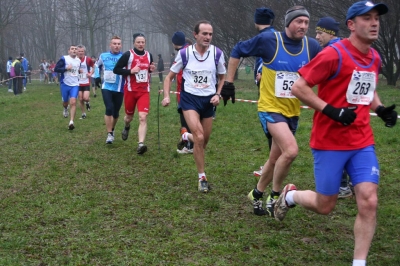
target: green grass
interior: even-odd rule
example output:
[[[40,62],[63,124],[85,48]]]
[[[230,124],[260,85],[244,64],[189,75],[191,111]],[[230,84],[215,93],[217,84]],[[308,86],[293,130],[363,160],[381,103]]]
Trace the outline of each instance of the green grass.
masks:
[[[122,119],[117,123],[115,143],[111,145],[105,145],[106,133],[103,117],[104,107],[101,96],[91,99],[92,109],[86,120],[76,119],[74,131],[67,131],[68,120],[62,117],[61,97],[57,86],[34,83],[22,95],[16,97],[0,86],[0,186],[0,265],[351,265],[353,250],[353,223],[357,212],[354,198],[339,201],[334,211],[329,216],[321,216],[298,207],[291,210],[281,224],[270,218],[254,216],[246,197],[257,181],[252,174],[268,157],[267,142],[258,120],[255,104],[239,102],[218,107],[211,137],[206,153],[206,171],[213,190],[207,195],[197,193],[197,173],[193,157],[189,155],[179,155],[175,152],[179,134],[179,118],[174,104],[167,108],[160,107],[160,150],[158,146],[157,108],[157,91],[158,83],[154,81],[151,94],[151,106],[146,143],[150,149],[142,156],[136,155],[138,122],[136,115],[128,141],[121,141]],[[368,259],[368,265],[400,265],[400,209],[397,205],[399,200],[399,125],[389,130],[378,117],[371,117],[371,123],[375,133],[376,148],[381,168],[381,182],[379,192],[378,226]],[[300,127],[296,136],[300,151],[285,182],[293,182],[301,189],[314,189],[312,156],[308,145],[312,114],[312,110],[302,110]],[[249,75],[241,74],[241,80],[237,82],[237,98],[255,100],[258,92]],[[388,104],[395,103],[400,106],[399,90],[381,85],[379,91],[382,101]]]

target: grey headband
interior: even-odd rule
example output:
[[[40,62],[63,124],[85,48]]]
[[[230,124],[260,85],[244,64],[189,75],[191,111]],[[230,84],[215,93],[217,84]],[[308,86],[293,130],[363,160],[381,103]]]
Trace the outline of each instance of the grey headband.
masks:
[[[297,9],[290,11],[287,12],[285,18],[285,27],[288,27],[291,22],[296,18],[300,16],[305,16],[309,18],[310,16],[308,12],[305,8],[300,8],[302,9]]]

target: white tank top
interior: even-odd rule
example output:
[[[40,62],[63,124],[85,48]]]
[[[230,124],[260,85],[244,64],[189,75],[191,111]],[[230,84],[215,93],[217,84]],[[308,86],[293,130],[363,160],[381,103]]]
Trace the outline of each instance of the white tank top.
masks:
[[[64,72],[64,79],[63,81],[66,85],[71,86],[79,86],[79,70],[81,62],[81,60],[77,57],[73,58],[68,55],[66,56],[64,56],[65,62],[65,67],[69,66],[67,65],[72,65],[72,67],[71,69]]]
[[[207,50],[202,57],[194,48],[193,49],[194,45],[192,45],[187,47],[187,58],[188,62],[186,66],[183,71],[183,78],[185,81],[184,86],[184,90],[189,93],[194,95],[203,96],[207,96],[212,95],[216,93],[217,74],[224,74],[226,71],[224,65],[224,57],[222,53],[217,66],[215,64],[215,50],[213,45],[210,45],[208,50]]]

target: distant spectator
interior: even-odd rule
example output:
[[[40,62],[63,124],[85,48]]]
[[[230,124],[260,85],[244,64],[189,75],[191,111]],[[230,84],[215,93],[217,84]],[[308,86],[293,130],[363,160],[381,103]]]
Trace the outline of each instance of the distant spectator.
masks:
[[[12,67],[10,72],[13,77],[13,87],[14,95],[17,95],[22,93],[23,84],[24,74],[23,68],[21,63],[22,59],[23,58],[19,56],[18,55],[12,64]]]
[[[23,52],[21,52],[20,55],[21,59],[21,63],[23,70],[24,74],[23,83],[24,90],[26,90],[27,77],[26,74],[28,71],[28,67],[29,61],[23,56],[25,56]]]
[[[10,56],[8,60],[6,65],[6,69],[8,77],[7,76],[8,80],[8,92],[13,92],[12,87],[13,82],[12,82],[10,73],[13,61],[13,58]]]

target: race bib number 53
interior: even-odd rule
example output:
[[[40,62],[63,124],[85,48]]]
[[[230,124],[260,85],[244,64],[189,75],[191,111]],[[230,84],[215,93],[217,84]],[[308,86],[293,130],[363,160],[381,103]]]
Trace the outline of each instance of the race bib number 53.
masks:
[[[294,83],[299,77],[298,73],[292,72],[278,71],[277,73],[276,71],[275,84],[275,96],[281,98],[297,98],[292,94],[291,89],[291,88]]]

